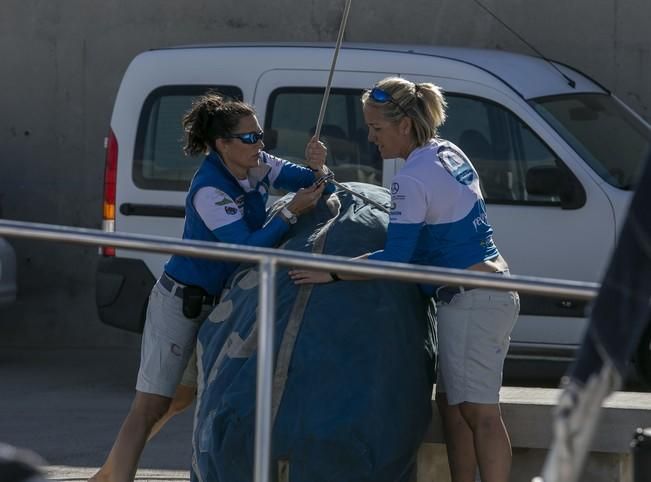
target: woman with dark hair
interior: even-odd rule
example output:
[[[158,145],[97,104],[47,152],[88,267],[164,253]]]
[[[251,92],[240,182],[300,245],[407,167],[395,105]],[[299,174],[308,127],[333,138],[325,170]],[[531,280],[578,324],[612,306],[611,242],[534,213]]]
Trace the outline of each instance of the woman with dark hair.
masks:
[[[193,178],[186,199],[183,239],[187,239],[268,247],[276,245],[300,215],[313,207],[326,189],[329,193],[333,188],[315,185],[316,177],[325,174],[326,147],[314,137],[306,146],[306,168],[263,152],[263,134],[252,106],[240,101],[228,99],[216,93],[210,93],[197,99],[182,120],[186,139],[184,150],[188,155],[207,154]],[[134,479],[139,459],[146,442],[172,416],[191,404],[196,392],[196,360],[192,357],[198,329],[218,300],[225,283],[236,267],[237,263],[173,255],[166,264],[163,273],[152,290],[147,310],[135,398],[105,464],[91,480],[128,482]],[[268,193],[271,186],[296,193],[284,208],[265,224]]]
[[[508,266],[494,243],[477,172],[468,158],[458,146],[438,137],[437,129],[444,122],[446,102],[439,88],[432,83],[414,83],[402,78],[390,77],[383,80],[362,96],[364,116],[369,130],[368,139],[377,145],[383,158],[402,158],[406,161],[391,183],[392,205],[385,248],[362,258],[462,269],[508,275]],[[511,462],[511,445],[500,414],[499,401],[503,365],[519,310],[518,293],[458,286],[425,287],[437,303],[438,350],[437,403],[443,420],[452,482],[474,482],[478,465],[482,482],[508,482]],[[290,274],[296,283],[321,283],[361,278],[345,274],[292,270]]]

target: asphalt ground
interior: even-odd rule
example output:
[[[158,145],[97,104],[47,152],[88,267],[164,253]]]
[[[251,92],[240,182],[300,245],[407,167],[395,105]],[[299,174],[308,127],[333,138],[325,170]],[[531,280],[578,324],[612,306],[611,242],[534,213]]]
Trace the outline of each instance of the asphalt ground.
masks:
[[[47,461],[46,474],[51,480],[72,481],[86,480],[102,463],[109,450],[132,401],[139,360],[139,349],[60,349],[50,350],[5,348],[0,351],[0,442],[32,450]],[[188,481],[191,452],[192,410],[190,409],[169,422],[158,435],[148,444],[142,457],[137,480],[174,481]]]
[[[65,349],[26,349],[4,348],[0,350],[0,442],[32,450],[45,459],[48,479],[64,481],[84,481],[94,473],[107,455],[132,400],[139,361],[139,348]],[[137,481],[172,481],[176,482],[189,480],[193,412],[191,408],[169,422],[147,446],[141,460]],[[558,365],[546,379],[532,379],[508,365],[505,370],[505,386],[534,386],[553,388],[558,387],[558,377],[566,367]]]

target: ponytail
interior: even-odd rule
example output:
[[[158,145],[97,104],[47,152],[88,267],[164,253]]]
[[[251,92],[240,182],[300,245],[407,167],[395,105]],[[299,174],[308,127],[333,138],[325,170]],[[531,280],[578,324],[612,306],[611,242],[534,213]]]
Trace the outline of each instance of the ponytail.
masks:
[[[248,116],[255,115],[255,111],[252,106],[244,102],[228,98],[217,92],[209,92],[193,101],[192,107],[184,116],[182,122],[185,139],[185,143],[183,149],[186,155],[195,156],[215,149],[215,139],[226,137],[231,135],[241,119]]]

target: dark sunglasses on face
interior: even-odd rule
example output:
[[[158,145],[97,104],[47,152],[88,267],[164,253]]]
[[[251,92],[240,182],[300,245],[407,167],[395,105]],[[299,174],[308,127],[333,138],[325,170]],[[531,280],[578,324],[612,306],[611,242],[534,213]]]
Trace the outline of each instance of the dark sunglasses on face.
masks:
[[[371,89],[369,94],[371,98],[376,102],[381,103],[391,103],[398,107],[403,113],[406,117],[408,115],[405,109],[393,99],[391,95],[387,92],[377,87]]]
[[[262,130],[257,132],[250,132],[238,134],[232,134],[228,136],[225,136],[225,138],[239,139],[243,143],[252,145],[263,139],[264,133]]]

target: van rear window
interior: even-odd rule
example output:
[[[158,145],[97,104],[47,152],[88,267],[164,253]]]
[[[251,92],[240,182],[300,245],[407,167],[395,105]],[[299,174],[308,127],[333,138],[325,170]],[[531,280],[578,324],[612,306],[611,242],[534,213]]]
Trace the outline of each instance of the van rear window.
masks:
[[[241,89],[235,86],[178,85],[160,87],[151,92],[144,102],[139,119],[136,138],[133,167],[133,181],[141,189],[184,191],[188,189],[192,177],[204,156],[188,157],[183,152],[183,131],[181,122],[184,114],[190,109],[193,99],[211,90],[217,91],[234,98],[242,100],[243,96]]]

